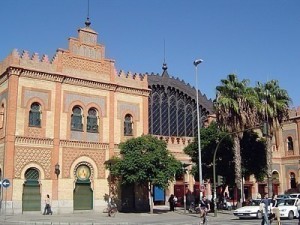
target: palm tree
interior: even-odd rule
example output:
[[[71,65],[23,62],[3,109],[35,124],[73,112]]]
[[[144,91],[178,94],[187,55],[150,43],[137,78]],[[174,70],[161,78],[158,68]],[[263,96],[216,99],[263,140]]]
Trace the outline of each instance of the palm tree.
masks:
[[[258,100],[257,96],[253,88],[248,87],[249,81],[250,80],[244,79],[240,82],[235,74],[229,74],[226,79],[221,80],[221,85],[216,87],[217,93],[215,104],[215,108],[216,116],[218,124],[232,134],[234,142],[234,152],[235,174],[235,178],[238,189],[241,187],[242,176],[241,165],[240,142],[243,136],[243,131],[248,128],[252,127],[257,124],[256,113],[256,105]]]
[[[288,118],[289,103],[291,103],[291,99],[288,94],[286,90],[280,88],[277,80],[271,80],[264,84],[257,82],[256,88],[254,88],[261,103],[257,105],[258,115],[261,121],[266,122],[267,128],[267,136],[266,134],[267,142],[266,154],[267,164],[267,171],[268,187],[268,191],[269,195],[272,195],[272,179],[271,181],[272,173],[272,149],[271,142],[273,137],[283,121]]]

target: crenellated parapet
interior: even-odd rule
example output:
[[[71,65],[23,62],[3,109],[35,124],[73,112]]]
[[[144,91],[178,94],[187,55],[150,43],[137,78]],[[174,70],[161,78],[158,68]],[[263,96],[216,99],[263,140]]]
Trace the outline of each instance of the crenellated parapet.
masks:
[[[18,67],[35,70],[38,71],[44,71],[48,73],[53,73],[57,72],[57,65],[58,60],[57,59],[57,55],[55,55],[50,61],[48,55],[42,55],[42,57],[40,57],[38,53],[35,53],[31,54],[27,51],[24,51],[20,52],[16,49],[14,49],[11,54],[6,57],[0,64],[0,74],[2,74],[6,71],[8,67]]]
[[[148,95],[149,91],[148,86],[147,76],[135,73],[133,74],[130,72],[126,73],[123,71],[117,72],[115,66],[115,61],[110,59],[105,58],[105,46],[97,42],[98,34],[89,27],[78,29],[78,38],[69,38],[69,44],[68,49],[64,49],[58,48],[54,57],[50,58],[46,55],[40,55],[37,53],[30,53],[26,51],[19,52],[16,48],[0,64],[0,75],[5,81],[12,68],[20,69],[20,75],[36,79],[41,79],[62,82],[68,81],[74,83],[83,84],[85,86],[100,86],[97,84],[109,85],[108,89],[114,90],[118,89],[123,92],[134,92],[131,94],[138,94],[142,91],[144,95]]]
[[[186,146],[192,142],[193,142],[194,138],[195,137],[183,137],[169,136],[165,136],[153,135],[156,137],[161,140],[165,141],[168,145],[175,145]]]
[[[293,108],[289,110],[289,118],[291,118],[300,117],[300,107],[296,107],[298,108]]]
[[[118,74],[115,79],[116,84],[122,86],[126,86],[138,88],[148,89],[148,83],[147,76],[146,74],[142,74],[127,72],[126,74],[122,69]]]

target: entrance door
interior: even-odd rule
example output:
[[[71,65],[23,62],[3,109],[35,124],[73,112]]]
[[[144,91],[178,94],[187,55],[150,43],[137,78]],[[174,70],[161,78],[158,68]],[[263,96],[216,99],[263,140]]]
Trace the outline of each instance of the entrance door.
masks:
[[[89,210],[93,209],[93,192],[90,186],[90,183],[81,183],[77,182],[73,193],[74,210]]]
[[[177,205],[179,206],[183,206],[184,202],[184,186],[180,184],[178,185],[174,185],[174,195],[177,197],[178,201]]]
[[[41,202],[40,185],[38,181],[39,177],[38,169],[34,168],[29,168],[25,173],[25,177],[26,181],[23,185],[22,204],[22,210],[25,211],[41,211]]]

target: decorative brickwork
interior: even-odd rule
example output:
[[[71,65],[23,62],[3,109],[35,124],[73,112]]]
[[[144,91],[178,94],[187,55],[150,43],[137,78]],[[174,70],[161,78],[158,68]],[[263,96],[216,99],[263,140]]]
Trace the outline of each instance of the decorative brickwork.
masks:
[[[50,179],[51,169],[51,155],[52,149],[48,148],[35,147],[31,146],[30,147],[24,146],[16,146],[14,162],[15,167],[15,178],[21,178],[21,172],[24,167],[28,164],[33,162],[38,164],[44,169],[45,177],[46,179]]]
[[[97,143],[90,142],[72,141],[62,140],[60,141],[60,145],[61,147],[72,148],[83,148],[87,149],[87,148],[91,149],[95,149],[100,150],[98,149],[105,150],[109,149],[109,144]]]
[[[109,77],[110,72],[110,68],[111,66],[109,62],[105,61],[101,61],[83,60],[82,58],[78,58],[72,57],[69,55],[64,54],[63,57],[63,62],[62,60],[63,67],[69,68],[73,68],[74,70],[87,71],[92,71],[98,73],[99,73],[103,76],[109,76],[105,80],[108,80]]]
[[[124,119],[123,117],[126,112],[131,112],[133,115],[135,121],[139,121],[140,119],[140,111],[139,106],[138,104],[134,104],[129,102],[118,101],[117,108],[117,118],[122,120]]]
[[[30,137],[35,138],[42,138],[46,135],[43,134],[45,133],[40,131],[44,131],[40,128],[32,127],[28,127],[27,131],[28,131],[27,135]]]
[[[22,105],[23,108],[26,108],[29,100],[33,98],[37,98],[41,99],[44,103],[45,108],[42,110],[49,110],[51,107],[50,103],[51,103],[50,99],[51,101],[50,91],[43,90],[37,89],[27,88],[23,88],[23,92]]]
[[[23,137],[17,136],[15,140],[16,145],[28,144],[29,145],[43,145],[43,146],[47,145],[47,147],[52,146],[53,146],[53,139],[45,138],[41,138],[27,137]]]
[[[103,149],[92,150],[90,149],[67,148],[63,148],[63,154],[62,159],[64,163],[63,165],[62,174],[63,178],[70,178],[70,173],[73,173],[73,171],[70,171],[73,162],[78,158],[82,156],[85,156],[91,158],[96,163],[98,171],[98,177],[94,179],[101,178],[101,179],[105,178],[105,168],[104,164],[105,160],[105,150]]]
[[[64,112],[68,112],[68,110],[70,106],[71,103],[75,101],[79,101],[83,103],[86,107],[89,104],[94,103],[98,105],[98,107],[101,109],[102,115],[100,116],[105,117],[106,115],[106,97],[97,96],[89,95],[77,94],[79,93],[64,92]]]

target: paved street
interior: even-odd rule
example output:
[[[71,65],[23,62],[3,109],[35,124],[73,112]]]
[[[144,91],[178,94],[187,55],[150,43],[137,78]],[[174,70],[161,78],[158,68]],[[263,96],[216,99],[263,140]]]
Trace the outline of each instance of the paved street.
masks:
[[[46,215],[46,216],[36,213],[28,213],[20,215],[0,215],[0,224],[7,225],[148,225],[152,224],[161,225],[199,225],[199,216],[195,214],[186,213],[181,209],[171,212],[166,208],[156,208],[153,214],[145,213],[119,213],[113,218],[108,217],[106,213],[82,212],[77,212],[72,214],[52,215]],[[223,224],[238,225],[260,225],[261,221],[256,219],[246,220],[240,220],[232,215],[232,212],[225,211],[223,212],[219,212],[217,217],[214,217],[212,212],[208,217],[209,225]],[[298,225],[298,220],[295,219],[291,221],[287,220],[282,220],[282,225]]]

